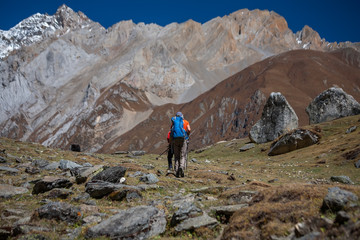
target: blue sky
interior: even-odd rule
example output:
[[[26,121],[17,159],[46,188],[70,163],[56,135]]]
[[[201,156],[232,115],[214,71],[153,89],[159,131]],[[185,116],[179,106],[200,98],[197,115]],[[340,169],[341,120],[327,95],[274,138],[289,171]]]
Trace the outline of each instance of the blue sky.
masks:
[[[120,21],[132,19],[136,23],[140,22],[151,23],[156,23],[163,26],[173,22],[181,23],[190,19],[203,23],[218,16],[222,17],[240,9],[247,8],[251,10],[255,9],[275,11],[286,19],[290,29],[294,32],[301,30],[304,25],[308,25],[318,32],[321,37],[331,42],[335,41],[340,42],[345,41],[360,42],[360,1],[356,0],[330,0],[310,1],[306,0],[300,1],[286,0],[282,1],[270,0],[197,0],[182,0],[178,1],[170,0],[105,0],[97,1],[89,0],[85,1],[79,0],[35,0],[31,1],[27,0],[1,0],[0,17],[0,29],[7,30],[12,27],[22,20],[36,13],[46,13],[53,15],[59,6],[63,4],[67,5],[75,11],[81,11],[94,21],[96,21],[106,28]]]

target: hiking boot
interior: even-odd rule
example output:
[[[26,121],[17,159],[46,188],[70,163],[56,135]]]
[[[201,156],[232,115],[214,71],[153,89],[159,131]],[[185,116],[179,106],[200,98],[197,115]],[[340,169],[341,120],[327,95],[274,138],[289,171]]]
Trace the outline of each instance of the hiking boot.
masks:
[[[179,171],[180,176],[183,177],[184,177],[184,172],[182,168],[180,168]]]
[[[178,179],[179,177],[179,170],[175,172],[177,173],[175,175]]]

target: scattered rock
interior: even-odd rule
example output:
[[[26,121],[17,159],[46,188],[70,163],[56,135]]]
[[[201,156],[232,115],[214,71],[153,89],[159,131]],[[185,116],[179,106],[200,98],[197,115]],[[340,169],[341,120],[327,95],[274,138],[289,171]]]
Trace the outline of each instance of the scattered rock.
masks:
[[[225,187],[223,186],[216,186],[212,187],[205,187],[197,189],[191,189],[190,191],[194,193],[204,193],[213,194],[217,194],[223,191]]]
[[[339,211],[336,216],[334,223],[336,223],[340,225],[341,225],[350,220],[351,218],[349,214],[347,212],[343,211]]]
[[[354,164],[356,168],[360,168],[360,160],[358,160],[358,161],[354,163]]]
[[[180,222],[189,218],[195,217],[202,213],[202,210],[196,206],[193,202],[184,202],[180,207],[173,215],[170,223],[172,227],[173,227],[180,223]]]
[[[33,166],[41,168],[45,168],[49,163],[47,160],[41,159],[37,159],[33,161],[32,160],[32,164],[31,162],[32,166]]]
[[[130,152],[132,156],[141,156],[145,155],[146,152],[144,151],[132,151]]]
[[[54,162],[50,163],[43,168],[43,169],[48,170],[55,170],[59,168],[60,167],[60,163],[58,162]]]
[[[80,165],[74,162],[67,160],[61,159],[59,163],[59,168],[63,170],[73,169],[75,168],[79,168],[83,166],[81,165]]]
[[[306,109],[306,111],[309,116],[309,120],[310,124],[314,124],[332,120],[344,117],[349,116],[360,114],[360,104],[350,95],[343,91],[343,89],[337,87],[333,87],[326,90],[316,97],[309,105]]]
[[[246,144],[239,149],[241,151],[239,152],[243,152],[246,151],[255,147],[255,144],[253,143],[248,143],[250,144]]]
[[[6,174],[15,175],[15,174],[19,173],[19,170],[14,168],[4,166],[0,166],[0,172],[2,171],[6,173]]]
[[[73,192],[71,190],[62,188],[57,188],[55,189],[50,190],[47,196],[47,198],[54,199],[54,198],[67,199],[71,194],[72,196]]]
[[[88,216],[82,219],[83,223],[86,224],[91,224],[95,223],[97,224],[101,222],[102,220],[103,219],[99,216],[91,215],[92,216]]]
[[[30,167],[30,166],[26,168],[25,171],[27,173],[32,175],[40,173],[40,169],[36,167]]]
[[[69,223],[74,223],[80,220],[82,215],[81,212],[80,208],[64,202],[51,202],[47,204],[42,206],[36,210],[37,213],[40,218],[53,219],[63,221],[65,221]]]
[[[140,171],[136,171],[135,173],[127,175],[130,177],[137,177],[143,175],[144,173]]]
[[[328,193],[324,199],[323,202],[321,209],[323,211],[325,211],[329,209],[336,212],[342,210],[348,206],[349,205],[354,204],[357,200],[358,202],[358,198],[354,193],[338,188],[340,187],[333,187],[328,189]]]
[[[196,163],[198,163],[198,160],[194,158],[193,159],[192,157],[191,162]]]
[[[231,205],[244,204],[250,203],[250,202],[255,195],[259,193],[256,191],[255,191],[240,190],[235,193],[231,194],[225,197],[228,199],[228,203]]]
[[[201,216],[193,218],[189,218],[183,221],[175,227],[175,230],[179,232],[184,231],[189,231],[202,227],[213,228],[217,226],[218,224],[217,220],[213,218],[208,216],[207,214],[204,214]]]
[[[120,212],[104,221],[88,229],[86,236],[88,238],[94,238],[102,236],[110,237],[116,239],[147,239],[160,234],[164,232],[166,228],[166,220],[165,216],[164,211],[151,206],[137,206],[129,209],[120,211]]]
[[[125,187],[123,189],[116,191],[112,192],[109,196],[110,199],[112,200],[121,201],[125,199],[127,200],[127,202],[137,201],[142,199],[142,196],[139,190]]]
[[[74,184],[67,179],[47,176],[43,178],[45,179],[36,182],[33,188],[32,194],[37,194],[46,192],[51,190],[55,188],[68,188],[72,186]]]
[[[247,204],[239,204],[237,205],[233,205],[221,206],[211,207],[209,210],[214,212],[215,216],[217,216],[220,218],[220,222],[225,224],[229,222],[230,217],[237,211],[241,209],[250,206]]]
[[[239,161],[236,161],[231,164],[233,165],[241,165],[243,164]]]
[[[16,187],[11,185],[5,184],[0,184],[0,198],[6,198],[4,199],[10,198],[17,195],[22,194],[24,194],[28,192],[29,190],[26,188],[20,187]]]
[[[150,170],[155,168],[155,166],[151,164],[145,164],[143,165],[142,165],[145,169]]]
[[[298,127],[298,118],[295,112],[281,93],[277,93],[273,92],[268,99],[264,107],[261,118],[250,130],[249,137],[252,142],[259,143],[264,143],[275,140],[276,138],[285,133]]]
[[[107,168],[96,175],[90,180],[93,181],[97,181],[99,180],[108,182],[113,183],[118,183],[121,178],[125,176],[125,173],[127,169],[121,166],[114,166],[116,167],[111,167]]]
[[[306,147],[318,143],[320,139],[320,135],[318,133],[303,129],[297,129],[293,131],[288,133],[287,133],[281,137],[271,145],[270,150],[268,154],[270,156],[277,155],[285,153]]]
[[[0,157],[0,163],[6,163],[7,161],[7,159],[1,156]]]
[[[79,184],[85,183],[90,176],[99,171],[103,168],[103,165],[94,165],[96,166],[87,167],[75,168],[70,170],[71,175],[76,177],[76,183]]]
[[[139,180],[148,184],[153,184],[158,182],[159,181],[155,174],[149,173],[151,174],[147,174],[140,177]]]
[[[330,179],[331,181],[336,182],[342,183],[345,184],[354,184],[348,176],[332,176]]]
[[[357,128],[357,126],[354,126],[350,127],[350,128],[346,130],[346,134],[348,134],[354,132]]]

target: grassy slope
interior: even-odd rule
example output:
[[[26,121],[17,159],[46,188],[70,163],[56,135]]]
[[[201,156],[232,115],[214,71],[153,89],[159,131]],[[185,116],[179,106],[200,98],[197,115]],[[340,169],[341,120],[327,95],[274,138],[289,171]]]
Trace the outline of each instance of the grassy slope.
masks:
[[[273,234],[282,235],[297,222],[309,216],[321,216],[318,210],[329,186],[339,185],[328,180],[332,176],[347,175],[356,184],[351,186],[347,185],[342,187],[350,190],[360,196],[360,170],[354,167],[354,163],[360,159],[360,154],[356,155],[356,150],[360,151],[360,116],[353,116],[307,127],[311,129],[320,128],[322,137],[319,144],[278,156],[266,156],[271,143],[257,145],[253,149],[240,153],[239,148],[248,143],[248,139],[237,139],[227,142],[221,142],[212,146],[200,153],[189,152],[189,160],[195,158],[197,162],[189,161],[185,178],[179,180],[172,176],[167,177],[163,174],[159,176],[161,189],[148,191],[143,194],[144,198],[142,202],[130,203],[111,201],[106,198],[95,200],[100,212],[112,215],[112,209],[122,209],[141,204],[145,204],[152,200],[160,200],[159,207],[165,209],[169,221],[174,210],[171,206],[171,200],[163,198],[167,196],[172,196],[180,192],[185,195],[195,189],[203,187],[222,187],[222,191],[216,188],[200,196],[201,200],[197,202],[204,211],[210,207],[228,203],[228,196],[241,190],[255,190],[264,196],[262,201],[233,216],[227,228],[225,237],[229,239],[232,235],[253,236],[254,232],[259,231],[258,235],[266,238]],[[0,150],[5,149],[8,156],[8,166],[17,168],[22,172],[14,176],[1,173],[0,183],[9,183],[19,187],[24,182],[42,178],[47,175],[62,175],[62,170],[50,171],[43,171],[39,174],[31,175],[25,173],[25,164],[29,163],[29,159],[45,159],[49,161],[57,161],[65,159],[81,163],[89,162],[93,164],[101,164],[110,166],[121,165],[128,168],[127,174],[139,171],[157,173],[158,169],[164,172],[168,166],[165,154],[158,159],[158,155],[146,155],[139,158],[129,158],[123,155],[86,154],[47,148],[37,144],[27,143],[1,138],[0,143]],[[23,209],[28,216],[40,205],[40,201],[46,197],[46,193],[33,196],[30,193],[0,201],[0,212],[10,209]],[[206,238],[213,238],[219,234],[219,227],[214,231],[200,230],[173,236],[173,230],[169,227],[166,233],[155,239],[174,239],[193,238],[200,235]],[[75,228],[79,225],[68,226],[64,223],[56,224],[56,231],[43,234],[58,239],[58,233],[64,234],[67,228]],[[84,192],[85,186],[75,184],[72,188],[75,197]],[[52,230],[54,221],[40,220],[37,224],[48,227]],[[127,184],[134,185],[139,183],[138,178],[127,177]],[[359,127],[356,131],[348,134],[345,133],[348,128],[355,125]],[[147,171],[142,165],[151,164],[156,168]],[[7,226],[12,224],[11,220],[1,221],[1,226]],[[235,177],[235,181],[228,178],[231,174]],[[84,216],[90,215],[90,212],[85,212]],[[82,227],[83,234],[87,227]],[[78,205],[75,201],[70,203]],[[355,154],[350,153],[355,150]],[[355,158],[351,159],[354,154]]]

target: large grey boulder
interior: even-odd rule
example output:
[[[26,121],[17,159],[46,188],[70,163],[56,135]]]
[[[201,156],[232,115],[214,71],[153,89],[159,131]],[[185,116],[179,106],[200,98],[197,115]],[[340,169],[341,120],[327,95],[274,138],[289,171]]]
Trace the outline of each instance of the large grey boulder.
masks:
[[[279,139],[271,145],[270,150],[268,154],[270,156],[282,154],[302,148],[310,146],[319,142],[320,138],[320,135],[312,131],[304,129],[297,129],[287,134],[286,134]]]
[[[184,202],[180,207],[173,215],[170,224],[172,225],[170,226],[175,226],[178,224],[182,221],[192,217],[195,217],[201,213],[202,213],[202,210],[196,206],[193,202]]]
[[[86,236],[88,238],[94,238],[102,236],[108,237],[112,239],[147,239],[160,234],[164,232],[166,228],[166,219],[164,211],[152,206],[137,206],[129,209],[120,211],[119,213],[96,225],[88,229]]]
[[[298,118],[294,110],[289,104],[284,96],[280,93],[272,92],[265,105],[262,114],[261,119],[250,129],[249,137],[252,142],[259,143],[264,143],[275,140],[279,136],[285,133],[298,127]]]
[[[176,226],[175,229],[177,232],[186,231],[191,231],[198,228],[202,227],[209,228],[213,228],[217,226],[218,224],[217,220],[214,218],[210,217],[206,214],[201,215],[201,216],[193,218],[189,218],[185,220]]]
[[[343,89],[337,87],[333,87],[326,90],[316,97],[309,105],[306,109],[306,111],[309,116],[309,120],[310,124],[319,123],[336,119],[343,117],[355,115],[360,114],[360,104],[350,95],[343,91]]]

